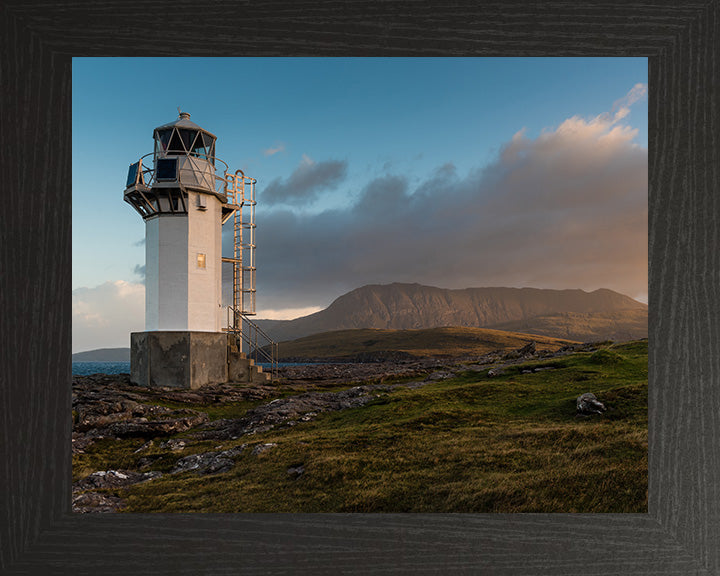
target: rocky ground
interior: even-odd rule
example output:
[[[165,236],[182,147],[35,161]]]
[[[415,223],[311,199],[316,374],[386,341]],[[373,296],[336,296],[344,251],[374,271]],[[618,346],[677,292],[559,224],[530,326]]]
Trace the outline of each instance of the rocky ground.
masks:
[[[518,350],[494,352],[481,357],[465,358],[423,358],[401,357],[367,358],[365,362],[312,364],[282,367],[272,385],[223,384],[210,386],[195,390],[147,389],[132,385],[127,374],[73,376],[73,463],[99,440],[135,438],[146,440],[137,450],[133,469],[97,470],[76,480],[73,485],[73,510],[77,512],[113,512],[123,509],[123,500],[114,493],[118,489],[142,482],[149,482],[164,474],[151,468],[159,459],[172,457],[175,463],[169,474],[191,471],[198,474],[216,474],[230,470],[237,456],[248,448],[245,443],[223,451],[222,444],[213,451],[183,455],[194,443],[210,440],[217,442],[233,441],[275,428],[291,427],[298,422],[310,420],[321,413],[362,406],[375,398],[377,394],[389,391],[398,386],[413,387],[448,378],[466,370],[487,371],[489,375],[498,374],[507,366],[532,359],[545,359],[595,348],[590,344],[567,347],[555,353],[536,350],[533,343]],[[207,411],[210,407],[248,402],[253,406],[237,418],[209,418]],[[253,455],[272,448],[273,444],[259,444],[252,448]],[[291,474],[302,474],[303,470],[292,470]]]

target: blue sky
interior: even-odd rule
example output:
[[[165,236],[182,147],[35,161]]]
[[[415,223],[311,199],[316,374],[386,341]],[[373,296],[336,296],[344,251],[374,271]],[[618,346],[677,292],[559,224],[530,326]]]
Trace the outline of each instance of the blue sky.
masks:
[[[73,59],[73,274],[74,350],[122,344],[128,330],[142,330],[143,221],[121,198],[128,165],[152,150],[152,128],[176,119],[178,107],[192,115],[192,120],[218,136],[217,157],[257,179],[258,317],[289,317],[327,306],[335,297],[362,284],[410,281],[452,288],[491,285],[531,285],[556,288],[612,288],[643,300],[647,293],[647,261],[642,262],[642,249],[623,250],[622,238],[637,246],[635,230],[641,220],[644,164],[645,219],[647,210],[647,60],[642,58],[369,58],[211,58],[207,59],[79,58]],[[521,263],[517,255],[524,252],[549,268],[528,233],[541,224],[534,233],[540,239],[552,237],[554,276],[531,272],[532,264]],[[603,253],[635,255],[634,265],[645,268],[631,283],[618,281],[625,268],[612,269]],[[555,206],[553,219],[577,202],[589,208],[579,216],[567,215],[561,226],[542,210]],[[578,253],[569,254],[569,244],[586,243],[597,264],[578,262]],[[582,167],[592,184],[585,186],[576,174],[560,175],[571,166]],[[130,325],[121,327],[104,308],[120,309]],[[546,197],[530,217],[518,209]],[[572,227],[586,215],[601,225]],[[486,216],[498,205],[507,218]],[[501,261],[488,253],[512,253]],[[631,182],[632,190],[623,192],[624,182]],[[562,228],[564,241],[553,234]],[[587,227],[585,240],[576,235]]]

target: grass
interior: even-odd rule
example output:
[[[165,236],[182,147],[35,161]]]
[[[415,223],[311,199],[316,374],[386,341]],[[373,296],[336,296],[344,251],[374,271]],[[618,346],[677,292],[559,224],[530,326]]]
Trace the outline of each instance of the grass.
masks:
[[[648,335],[648,315],[647,306],[639,309],[626,309],[602,313],[576,313],[570,312],[534,317],[528,320],[512,321],[498,324],[492,327],[499,330],[506,330],[543,335],[552,335],[585,342],[598,339],[612,335],[619,340],[628,340]]]
[[[594,353],[579,353],[547,361],[507,367],[502,375],[491,378],[484,372],[471,371],[415,389],[400,388],[380,393],[365,407],[318,415],[316,419],[285,429],[244,437],[231,442],[198,443],[175,455],[175,459],[191,453],[248,444],[232,471],[214,476],[200,476],[190,473],[168,476],[115,492],[127,500],[127,512],[646,512],[647,504],[647,340],[608,346]],[[83,456],[83,469],[132,466],[133,452],[144,440],[100,441]],[[602,417],[576,418],[575,398],[583,392],[594,392],[609,409]],[[278,446],[253,457],[250,451],[253,445],[271,442]],[[299,478],[288,474],[288,469],[302,464],[305,471]],[[523,375],[523,370],[550,365],[555,369]],[[157,469],[167,471],[173,463],[160,460]]]

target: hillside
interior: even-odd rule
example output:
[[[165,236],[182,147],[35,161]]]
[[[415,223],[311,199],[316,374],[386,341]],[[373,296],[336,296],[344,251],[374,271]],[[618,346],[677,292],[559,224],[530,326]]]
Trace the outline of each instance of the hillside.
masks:
[[[538,349],[554,351],[570,343],[570,341],[505,331],[466,327],[445,327],[439,328],[412,330],[362,329],[325,332],[282,343],[280,347],[280,358],[340,358],[348,356],[376,356],[382,353],[403,353],[415,356],[480,356],[496,350],[506,350],[520,348],[534,341]]]
[[[647,309],[628,309],[615,312],[602,312],[591,314],[584,314],[571,312],[537,317],[525,320],[502,323],[493,326],[494,329],[520,332],[586,342],[591,341],[610,340],[618,342],[633,340],[647,337],[648,331],[648,314]]]
[[[130,348],[104,348],[72,354],[72,362],[125,362],[130,361]]]
[[[259,320],[259,324],[276,341],[292,340],[316,333],[338,330],[363,328],[386,329],[413,329],[449,326],[481,327],[512,330],[563,338],[573,335],[572,339],[584,341],[612,339],[625,340],[647,337],[647,305],[607,289],[586,292],[582,290],[557,290],[526,288],[472,288],[453,290],[413,284],[394,283],[387,285],[370,285],[359,288],[337,298],[328,308],[311,315],[287,321]]]

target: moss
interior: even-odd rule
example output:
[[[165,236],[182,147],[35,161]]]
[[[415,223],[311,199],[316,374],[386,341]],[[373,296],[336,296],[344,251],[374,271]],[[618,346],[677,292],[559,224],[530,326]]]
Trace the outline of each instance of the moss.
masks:
[[[621,356],[617,352],[607,349],[601,349],[591,354],[589,360],[592,364],[605,365],[610,365],[619,364],[622,360]]]

